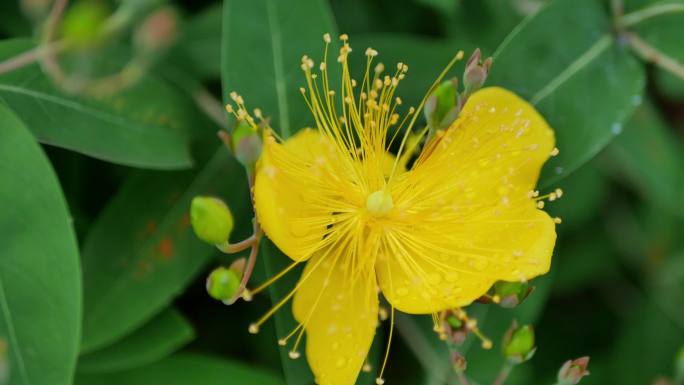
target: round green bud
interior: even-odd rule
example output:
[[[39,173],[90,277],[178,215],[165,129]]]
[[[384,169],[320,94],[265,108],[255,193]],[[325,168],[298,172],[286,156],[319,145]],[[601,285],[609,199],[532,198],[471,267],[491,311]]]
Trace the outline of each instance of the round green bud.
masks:
[[[504,338],[503,349],[504,356],[511,362],[516,364],[524,362],[531,358],[535,350],[535,339],[533,329],[531,325],[525,325],[518,328],[515,322]]]
[[[243,166],[251,167],[259,159],[262,149],[262,142],[259,133],[245,121],[241,121],[233,131],[232,136],[231,134],[233,151],[236,158]]]
[[[684,382],[684,346],[682,346],[679,351],[675,359],[675,379],[681,382]]]
[[[94,0],[82,0],[67,9],[61,27],[61,33],[63,38],[80,48],[90,48],[101,41],[104,23],[110,13],[108,8],[102,1]]]
[[[441,82],[426,101],[424,112],[426,118],[430,125],[435,129],[444,129],[449,127],[456,118],[460,109],[458,90],[458,82],[456,78]]]
[[[507,308],[511,308],[517,306],[525,300],[531,291],[528,283],[499,281],[494,286],[494,294],[500,298],[500,306]]]
[[[209,295],[213,298],[222,301],[229,301],[235,296],[240,285],[241,277],[238,276],[237,272],[231,269],[223,267],[218,267],[211,272],[206,281],[206,288]]]
[[[232,231],[234,222],[231,212],[225,203],[221,200],[215,197],[197,196],[191,202],[190,214],[192,227],[197,237],[205,242],[212,244],[221,244],[227,241]]]

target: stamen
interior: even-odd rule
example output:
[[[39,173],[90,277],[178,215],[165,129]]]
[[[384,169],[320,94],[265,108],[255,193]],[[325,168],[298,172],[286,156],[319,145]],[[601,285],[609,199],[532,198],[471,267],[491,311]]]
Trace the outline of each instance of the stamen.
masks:
[[[299,261],[295,261],[279,272],[271,277],[266,281],[257,287],[256,289],[250,290],[250,294],[254,295],[259,293],[275,282],[290,271],[301,262]]]
[[[392,339],[393,335],[394,325],[394,307],[391,307],[390,318],[390,330],[386,350],[381,369],[379,375],[376,379],[376,385],[383,385],[385,381],[384,381],[383,377],[385,368],[388,360]]]

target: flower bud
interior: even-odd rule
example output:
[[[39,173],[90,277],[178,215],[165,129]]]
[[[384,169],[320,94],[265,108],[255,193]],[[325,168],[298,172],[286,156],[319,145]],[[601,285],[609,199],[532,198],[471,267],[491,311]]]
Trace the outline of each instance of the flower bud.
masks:
[[[481,52],[478,47],[473,53],[466,64],[463,80],[466,95],[470,95],[474,92],[481,88],[485,81],[490,70],[492,62],[492,58],[491,57],[484,60],[484,62],[481,61]]]
[[[467,368],[467,362],[464,356],[459,353],[455,351],[454,350],[451,354],[451,358],[452,366],[453,370],[457,373],[461,373],[465,371]]]
[[[206,281],[206,289],[209,295],[213,298],[224,302],[228,302],[235,297],[239,288],[241,278],[235,270],[223,267],[218,267],[211,272]]]
[[[231,137],[232,141],[233,152],[237,160],[245,167],[252,167],[259,158],[262,150],[262,141],[259,133],[245,121],[240,121],[234,130]]]
[[[522,303],[534,289],[526,282],[511,282],[499,281],[494,286],[493,291],[495,296],[498,296],[499,300],[499,305],[505,308],[512,308]]]
[[[525,325],[519,328],[515,320],[504,336],[502,345],[503,347],[503,354],[510,363],[515,364],[519,364],[528,360],[533,356],[536,350],[534,332],[531,325]]]
[[[684,346],[682,346],[679,351],[675,359],[675,380],[680,383],[684,383]]]
[[[456,119],[461,108],[460,97],[458,91],[458,84],[457,77],[439,84],[425,102],[424,113],[429,126],[434,130],[448,128]]]
[[[227,205],[220,199],[212,197],[200,196],[196,196],[191,203],[190,214],[192,226],[196,236],[205,242],[212,244],[220,244],[227,241],[233,229],[233,217]]]
[[[557,385],[574,385],[580,382],[583,377],[589,375],[589,371],[587,369],[589,361],[589,357],[585,356],[574,360],[569,360],[565,362],[561,368],[558,373],[558,380]]]
[[[61,27],[61,33],[63,38],[71,43],[78,48],[91,48],[102,40],[105,22],[110,13],[104,2],[96,0],[82,0],[67,9]]]
[[[156,52],[168,48],[175,39],[178,27],[177,17],[175,11],[169,7],[165,7],[157,10],[147,17],[136,30],[134,36],[134,43],[136,47],[140,52],[148,54],[151,52]]]

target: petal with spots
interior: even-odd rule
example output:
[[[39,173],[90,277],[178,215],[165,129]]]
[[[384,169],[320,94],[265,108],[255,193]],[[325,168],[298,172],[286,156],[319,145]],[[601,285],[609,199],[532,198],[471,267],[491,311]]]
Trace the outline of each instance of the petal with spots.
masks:
[[[293,312],[296,319],[303,324],[307,334],[306,351],[308,361],[319,385],[353,385],[363,365],[370,348],[378,322],[378,301],[375,276],[370,268],[350,274],[345,273],[345,269],[349,267],[345,261],[331,255],[316,254],[307,264],[294,299]]]
[[[457,121],[426,148],[410,171],[400,176],[391,187],[396,209],[395,218],[384,237],[381,255],[376,266],[381,289],[388,300],[400,310],[411,313],[430,313],[450,307],[466,305],[485,293],[496,280],[527,280],[548,271],[556,235],[554,222],[545,212],[538,210],[530,191],[536,184],[540,170],[554,147],[553,133],[544,120],[529,104],[510,92],[499,88],[486,88],[474,94],[468,102]]]

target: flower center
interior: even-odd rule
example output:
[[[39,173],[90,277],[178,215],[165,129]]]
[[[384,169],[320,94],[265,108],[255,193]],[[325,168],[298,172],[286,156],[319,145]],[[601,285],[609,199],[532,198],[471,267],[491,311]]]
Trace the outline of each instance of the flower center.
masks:
[[[372,216],[377,217],[381,217],[386,215],[392,210],[394,206],[393,201],[391,195],[387,191],[383,189],[374,192],[368,195],[366,202],[366,207],[368,211]]]

